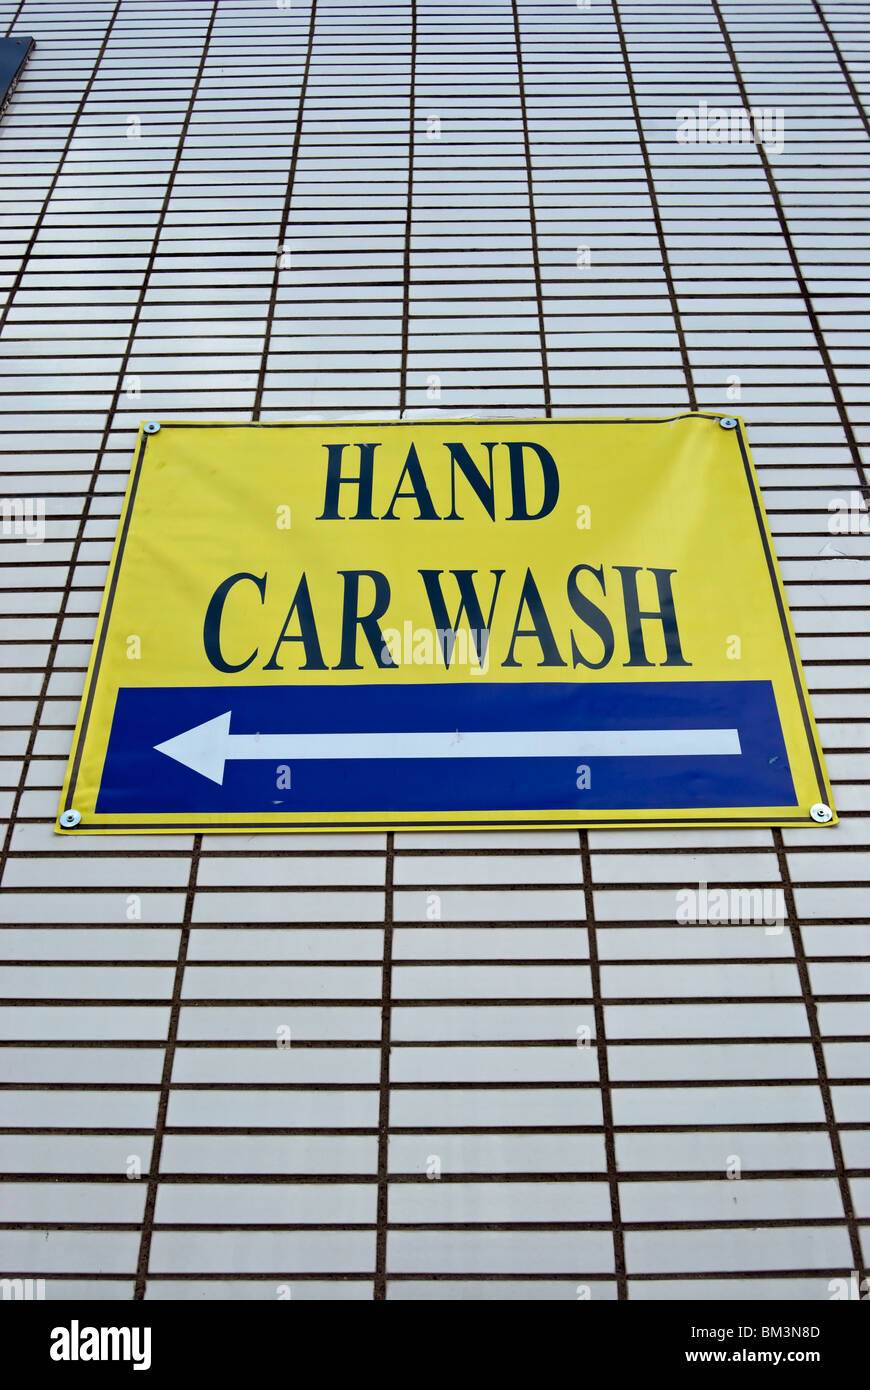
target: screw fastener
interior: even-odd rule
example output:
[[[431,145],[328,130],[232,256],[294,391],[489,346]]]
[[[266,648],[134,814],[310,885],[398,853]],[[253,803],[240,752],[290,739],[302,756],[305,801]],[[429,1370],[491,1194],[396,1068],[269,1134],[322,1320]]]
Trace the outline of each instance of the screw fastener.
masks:
[[[161,428],[160,423],[155,421],[150,421],[145,423],[144,428],[144,432],[147,434],[156,434]]]
[[[60,814],[59,819],[60,826],[65,829],[72,829],[79,825],[82,819],[81,813],[74,809],[68,809]]]
[[[721,428],[729,430],[737,428],[738,420],[734,417],[720,417],[719,423]]]
[[[810,815],[813,820],[819,823],[829,823],[833,818],[833,811],[829,806],[823,803],[816,803],[810,807]]]

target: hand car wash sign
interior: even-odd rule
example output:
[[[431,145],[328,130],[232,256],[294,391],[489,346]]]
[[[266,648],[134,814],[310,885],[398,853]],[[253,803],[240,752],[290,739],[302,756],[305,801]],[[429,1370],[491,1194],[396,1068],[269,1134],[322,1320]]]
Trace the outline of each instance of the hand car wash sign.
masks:
[[[694,413],[669,419],[232,425],[168,423],[143,428],[120,526],[65,783],[59,829],[124,831],[639,825],[808,824],[831,817],[831,797],[755,476],[739,422]]]

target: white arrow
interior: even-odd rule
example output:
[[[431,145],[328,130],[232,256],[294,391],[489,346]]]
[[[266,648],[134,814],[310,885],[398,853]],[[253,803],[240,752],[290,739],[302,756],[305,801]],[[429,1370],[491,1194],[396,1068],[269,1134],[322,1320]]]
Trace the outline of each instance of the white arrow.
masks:
[[[741,751],[737,729],[628,730],[580,731],[455,731],[378,733],[372,732],[313,734],[230,734],[231,710],[154,746],[156,750],[222,786],[226,760],[289,762],[303,760],[561,757],[582,758],[620,756],[678,756],[739,755]]]

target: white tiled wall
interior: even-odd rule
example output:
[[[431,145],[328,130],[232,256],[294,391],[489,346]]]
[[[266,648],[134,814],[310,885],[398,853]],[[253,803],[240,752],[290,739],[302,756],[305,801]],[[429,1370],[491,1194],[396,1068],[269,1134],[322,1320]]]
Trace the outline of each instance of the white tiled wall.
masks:
[[[868,599],[870,536],[829,531],[829,500],[867,490],[868,352],[868,6],[848,0],[591,0],[316,0],[0,0],[0,29],[38,42],[1,125],[3,496],[46,499],[46,541],[2,538],[2,888],[0,1042],[0,1264],[4,1276],[45,1277],[47,1298],[754,1299],[829,1299],[829,1280],[860,1270],[870,1236]],[[139,418],[266,419],[425,410],[629,414],[728,406],[736,377],[777,545],[842,819],[838,830],[56,838],[51,824]],[[786,926],[677,926],[675,892],[700,883],[780,890]],[[676,111],[699,104],[781,108],[785,148],[677,143]],[[428,893],[441,894],[442,921],[427,920]]]

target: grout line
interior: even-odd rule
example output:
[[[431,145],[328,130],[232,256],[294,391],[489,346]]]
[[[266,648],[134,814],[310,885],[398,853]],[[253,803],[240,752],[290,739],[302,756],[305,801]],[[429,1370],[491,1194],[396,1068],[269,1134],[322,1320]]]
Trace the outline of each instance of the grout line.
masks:
[[[373,1296],[375,1301],[385,1301],[387,1294],[387,1248],[389,1217],[390,1062],[392,1015],[393,917],[393,834],[387,836],[386,863],[386,882],[382,979],[377,1174],[377,1229]]]
[[[401,337],[401,355],[399,371],[399,413],[401,418],[406,408],[410,329],[411,269],[411,249],[413,218],[413,202],[416,123],[417,1],[410,0],[411,35],[410,39],[409,110],[409,137],[407,199],[404,232],[403,257],[403,291]]]
[[[611,8],[617,30],[625,75],[633,110],[638,142],[644,166],[650,203],[658,240],[661,260],[666,282],[674,328],[678,338],[690,408],[694,412],[698,407],[691,363],[679,306],[655,184],[653,171],[643,127],[641,114],[632,73],[632,67],[617,0],[610,0]]]
[[[143,1301],[147,1282],[163,1145],[181,1011],[182,993],[189,941],[202,836],[195,836],[192,851],[184,917],[174,978],[160,1089],[156,1115],[147,1189],[141,1226],[134,1299]]]
[[[6,37],[19,37],[12,35],[12,31],[16,24],[20,16],[26,0],[18,0],[18,4],[14,15],[7,27],[6,32]]]
[[[857,111],[866,132],[870,135],[870,120],[850,71],[837,40],[818,0],[812,0],[813,7],[831,45]]]
[[[793,274],[804,303],[806,314],[815,337],[820,357],[824,366],[840,422],[862,490],[870,490],[870,482],[865,471],[860,448],[842,393],[839,381],[819,320],[813,297],[807,284],[795,246],[774,173],[764,145],[756,142],[755,147],[763,170],[791,264]],[[732,41],[720,7],[719,0],[710,0],[733,71],[744,109],[749,110],[752,106]]]
[[[528,213],[532,253],[540,346],[542,381],[545,415],[551,416],[551,390],[546,335],[543,289],[535,209],[534,180],[525,86],[521,31],[517,0],[511,0],[519,97],[522,121],[528,205]]]
[[[30,259],[68,156],[78,124],[90,96],[120,11],[122,0],[115,0],[114,8],[94,60],[94,65],[71,121],[66,139],[57,159],[57,166],[46,191],[40,211],[33,226],[27,247],[23,253],[20,266],[9,287],[5,304],[0,312],[0,334],[2,334],[28,268]]]
[[[795,960],[802,990],[809,1031],[837,1180],[850,1242],[854,1266],[859,1272],[859,1278],[863,1278],[866,1272],[863,1259],[860,1229],[854,1208],[833,1102],[817,1008],[818,995],[814,996],[794,893],[781,830],[774,829],[773,834],[778,857]]]
[[[591,860],[588,842],[588,832],[580,830],[579,834],[585,899],[590,972],[594,1014],[605,1153],[610,1201],[615,1273],[619,1300],[624,1301],[629,1298],[628,1290],[624,1235],[621,1211],[618,1169],[617,1165],[606,1031],[597,940]]]
[[[252,409],[252,419],[259,422],[275,319],[278,291],[281,275],[281,258],[288,233],[292,201],[302,136],[304,107],[308,89],[317,15],[317,0],[311,0],[307,45],[296,110],[296,120],[278,241],[275,251],[275,264],[266,318],[266,324],[257,383]]]

